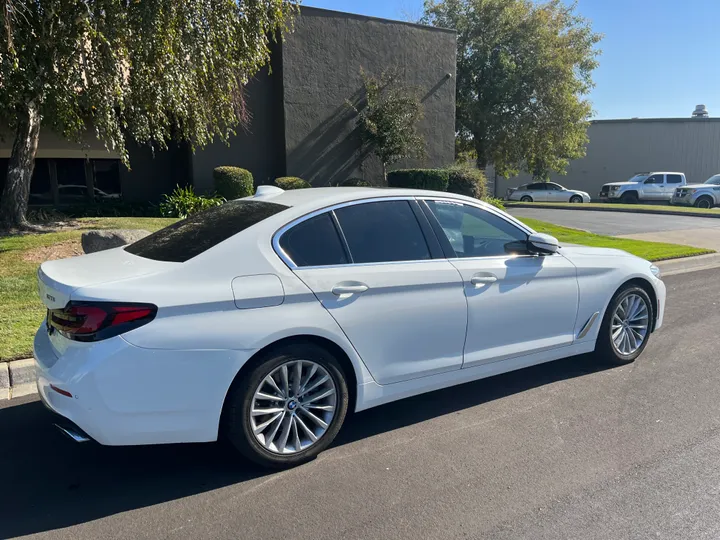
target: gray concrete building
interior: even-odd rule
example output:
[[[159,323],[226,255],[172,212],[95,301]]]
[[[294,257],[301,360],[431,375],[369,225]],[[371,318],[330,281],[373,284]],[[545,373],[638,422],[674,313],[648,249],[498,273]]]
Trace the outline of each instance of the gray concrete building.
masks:
[[[294,31],[272,46],[270,66],[262,70],[246,87],[246,96],[251,116],[249,125],[232,138],[228,146],[218,141],[192,154],[187,145],[173,146],[169,151],[152,154],[147,148],[129,147],[131,172],[121,165],[116,155],[106,152],[100,143],[88,134],[83,148],[45,131],[41,134],[36,170],[31,189],[31,203],[59,204],[88,201],[95,187],[129,202],[154,202],[177,185],[194,185],[198,192],[213,191],[212,169],[221,165],[232,165],[250,169],[257,184],[270,183],[279,176],[300,176],[316,186],[334,185],[352,176],[379,182],[382,165],[361,143],[356,124],[356,115],[348,103],[363,104],[361,69],[376,76],[389,69],[399,72],[402,82],[416,89],[424,104],[424,117],[419,128],[426,142],[426,159],[399,163],[396,167],[420,166],[439,167],[452,163],[454,158],[456,35],[454,31],[321,9],[303,7],[294,22]],[[13,137],[5,137],[0,143],[0,189],[4,179]]]
[[[593,198],[597,197],[603,183],[627,180],[637,172],[658,171],[673,171],[684,172],[689,183],[699,183],[720,172],[720,118],[697,117],[692,118],[607,120],[593,121],[588,130],[588,141],[585,157],[571,162],[565,175],[552,174],[551,180],[570,188],[588,192]],[[516,187],[532,180],[530,175],[525,174],[507,179],[497,177],[495,191],[498,196],[504,196],[508,187]]]

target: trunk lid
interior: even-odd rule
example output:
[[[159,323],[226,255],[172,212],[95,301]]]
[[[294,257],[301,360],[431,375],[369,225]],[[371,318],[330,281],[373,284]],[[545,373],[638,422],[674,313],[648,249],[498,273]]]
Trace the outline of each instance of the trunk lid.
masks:
[[[164,271],[176,267],[181,263],[174,263],[151,260],[130,254],[122,247],[85,255],[42,263],[38,271],[38,285],[40,298],[48,309],[59,309],[65,307],[72,297],[72,293],[78,288],[135,278]]]

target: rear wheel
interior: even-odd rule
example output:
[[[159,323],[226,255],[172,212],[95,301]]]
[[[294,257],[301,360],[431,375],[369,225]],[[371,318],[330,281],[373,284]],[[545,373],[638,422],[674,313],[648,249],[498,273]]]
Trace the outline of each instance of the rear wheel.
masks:
[[[620,202],[627,204],[634,204],[638,202],[638,196],[636,192],[627,192],[622,195],[620,199]]]
[[[702,196],[695,201],[694,206],[698,208],[708,209],[712,208],[714,204],[713,205],[714,202],[712,198],[708,196]]]
[[[654,316],[652,303],[646,291],[638,286],[630,284],[623,287],[616,292],[609,305],[602,323],[597,339],[595,353],[601,360],[618,365],[626,364],[632,362],[640,355],[646,346],[650,335],[652,321]]]
[[[583,203],[583,200],[581,196],[577,195],[573,195],[570,199],[569,203]]]
[[[255,462],[267,467],[280,468],[291,467],[309,461],[329,446],[342,426],[348,407],[348,390],[344,374],[338,361],[323,348],[308,343],[291,345],[275,351],[261,361],[232,389],[227,399],[224,428],[228,438],[243,455]]]
[[[533,201],[532,197],[526,195],[520,198],[521,202],[526,202],[526,203],[530,202],[534,202]]]

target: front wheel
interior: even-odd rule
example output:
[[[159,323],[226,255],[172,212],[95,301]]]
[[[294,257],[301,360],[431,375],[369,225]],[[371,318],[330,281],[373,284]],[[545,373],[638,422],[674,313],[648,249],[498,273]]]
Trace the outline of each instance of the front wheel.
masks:
[[[299,465],[312,459],[329,446],[342,426],[347,410],[349,393],[342,368],[336,359],[323,348],[308,343],[291,345],[275,351],[261,361],[232,389],[227,399],[225,419],[225,432],[228,438],[244,456],[261,465],[274,468],[285,468]]]
[[[575,195],[571,197],[569,202],[572,203],[583,203],[583,201],[582,197],[578,195]]]
[[[646,346],[649,338],[654,314],[652,302],[644,289],[635,285],[626,285],[616,292],[609,305],[603,320],[597,339],[595,353],[602,360],[617,365],[621,365],[633,362],[642,352]]]
[[[694,206],[698,208],[707,209],[708,209],[712,208],[714,204],[713,205],[714,202],[710,197],[706,196],[702,196],[695,201]]]

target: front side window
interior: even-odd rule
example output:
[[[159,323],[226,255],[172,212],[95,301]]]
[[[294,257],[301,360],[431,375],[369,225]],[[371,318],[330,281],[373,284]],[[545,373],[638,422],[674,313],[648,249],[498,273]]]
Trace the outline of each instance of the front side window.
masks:
[[[528,236],[524,231],[498,216],[476,207],[452,202],[438,201],[427,201],[428,205],[436,218],[457,256],[462,258],[473,257],[482,257],[507,255],[506,244],[527,240]]]
[[[299,223],[284,233],[280,239],[280,246],[290,259],[299,267],[314,266],[322,266],[344,264],[349,262],[335,225],[328,212]]]
[[[664,175],[660,174],[655,174],[651,176],[643,183],[648,184],[663,184],[664,180]]]
[[[714,175],[707,180],[706,179],[705,184],[714,185],[720,185],[720,175]]]
[[[364,203],[348,206],[334,210],[345,238],[354,264],[368,263],[424,260],[432,258],[422,231],[408,200]]]
[[[269,202],[248,200],[234,200],[192,215],[187,218],[154,233],[126,247],[126,251],[134,255],[158,261],[173,262],[184,262],[200,254],[223,241],[271,216],[288,208],[287,206]]]
[[[557,184],[553,183],[547,183],[547,190],[557,191],[561,191],[565,189],[561,186]]]
[[[667,183],[670,184],[678,184],[682,183],[682,176],[678,174],[671,174],[667,175]]]

